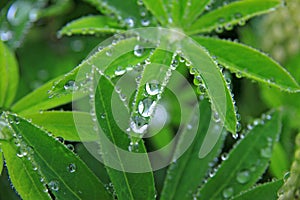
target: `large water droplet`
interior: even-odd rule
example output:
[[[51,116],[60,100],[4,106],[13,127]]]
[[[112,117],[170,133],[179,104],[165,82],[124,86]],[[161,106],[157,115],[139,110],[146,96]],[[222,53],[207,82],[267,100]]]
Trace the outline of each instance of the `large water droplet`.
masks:
[[[138,57],[141,57],[142,56],[144,52],[144,48],[142,46],[138,45],[137,44],[134,48],[134,55]]]
[[[153,113],[156,103],[153,99],[149,98],[147,98],[143,99],[143,100],[139,102],[138,106],[138,110],[140,114],[144,117],[148,117]]]
[[[146,83],[145,87],[146,91],[149,95],[156,95],[158,94],[160,90],[160,86],[158,82],[156,81],[152,81],[147,83]]]
[[[232,197],[234,191],[232,187],[228,187],[230,188],[225,188],[227,189],[223,190],[222,196],[223,194],[223,197],[227,199],[228,198]]]
[[[133,117],[132,116],[130,123],[130,128],[131,128],[133,132],[140,134],[142,134],[146,131],[148,127],[148,123],[146,119],[143,117],[138,115]]]
[[[134,27],[135,24],[134,19],[129,17],[130,18],[126,18],[125,21],[126,26],[130,28]]]
[[[57,192],[59,189],[59,182],[55,180],[51,180],[53,181],[50,181],[48,185],[51,190]]]
[[[28,16],[29,10],[30,12],[31,7],[30,3],[25,1],[15,1],[9,8],[6,16],[9,23],[15,26],[17,26],[21,24]]]
[[[240,183],[243,184],[248,182],[250,179],[250,172],[248,170],[245,170],[240,172],[237,174],[236,180]]]

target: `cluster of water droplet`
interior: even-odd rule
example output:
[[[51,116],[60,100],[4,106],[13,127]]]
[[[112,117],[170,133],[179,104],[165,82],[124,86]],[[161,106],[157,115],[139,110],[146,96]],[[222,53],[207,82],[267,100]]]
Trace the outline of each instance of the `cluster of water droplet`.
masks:
[[[228,31],[232,30],[235,24],[237,24],[241,26],[245,25],[245,19],[244,19],[242,14],[240,13],[236,13],[231,17],[233,18],[227,19],[222,17],[218,19],[217,23],[216,21],[217,27],[216,25],[215,31],[218,33],[222,33],[224,30]]]

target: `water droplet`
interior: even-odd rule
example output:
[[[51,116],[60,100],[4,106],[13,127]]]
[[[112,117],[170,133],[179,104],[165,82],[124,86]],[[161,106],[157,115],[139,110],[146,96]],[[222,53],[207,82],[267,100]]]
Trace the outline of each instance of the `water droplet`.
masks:
[[[26,20],[29,12],[30,12],[31,6],[29,2],[23,1],[15,1],[9,8],[6,16],[9,23],[15,26],[17,26],[21,24],[24,20],[25,18]]]
[[[79,88],[75,81],[71,80],[69,81],[64,85],[64,89],[66,90],[75,91],[79,89]]]
[[[240,72],[238,72],[235,74],[237,78],[242,78],[242,73]]]
[[[12,39],[13,35],[14,34],[10,31],[0,31],[0,39],[3,41],[7,41],[11,39]]]
[[[120,76],[124,74],[125,74],[126,70],[127,69],[123,69],[122,66],[118,66],[116,70],[115,69],[115,74],[116,76]]]
[[[224,192],[222,193],[224,198],[227,198],[225,199],[232,197],[234,191],[232,187],[230,187],[228,188],[222,191]]]
[[[139,148],[139,143],[137,142],[130,142],[130,143],[128,147],[129,152],[138,152]]]
[[[50,181],[48,185],[51,190],[57,192],[59,189],[59,182],[55,180],[51,180],[53,181]]]
[[[225,30],[224,29],[222,25],[218,25],[215,29],[216,33],[221,33]]]
[[[145,88],[147,93],[152,96],[155,95],[157,95],[160,91],[160,87],[158,82],[156,81],[152,81],[147,83],[146,82]]]
[[[247,22],[243,19],[240,19],[238,23],[240,26],[244,26],[246,23]]]
[[[146,131],[148,127],[148,123],[146,119],[143,117],[138,115],[133,117],[132,116],[130,123],[130,128],[131,128],[133,132],[140,134],[142,134]]]
[[[187,124],[187,129],[190,130],[194,127],[190,124]]]
[[[64,143],[64,138],[60,137],[57,137],[55,138],[57,142],[58,140],[60,143]]]
[[[263,158],[270,158],[272,155],[272,151],[271,147],[268,147],[261,149],[260,153]]]
[[[239,132],[240,132],[242,128],[241,123],[238,122],[236,125],[236,131]]]
[[[77,168],[75,164],[74,163],[70,163],[72,164],[69,164],[68,168],[67,168],[70,173],[74,173],[75,172]]]
[[[153,99],[149,98],[147,98],[143,99],[143,100],[139,102],[138,106],[138,110],[140,114],[144,117],[148,117],[153,113],[156,103]]]
[[[195,76],[193,81],[194,85],[198,86],[203,83],[203,81],[200,75],[196,75],[198,76]]]
[[[216,121],[214,122],[218,122],[217,123],[221,121],[221,119],[218,113],[219,112],[214,112],[213,117],[213,119]]]
[[[38,10],[36,9],[32,9],[29,14],[29,19],[31,22],[35,22],[38,18]]]
[[[69,150],[74,151],[75,149],[73,145],[71,144],[67,144],[66,146]]]
[[[142,56],[144,52],[144,48],[142,46],[138,45],[137,44],[134,48],[134,55],[138,57],[141,57]]]
[[[148,19],[142,19],[141,21],[141,25],[144,26],[149,26],[150,24],[150,20]]]
[[[126,26],[130,28],[134,27],[135,24],[134,19],[129,17],[130,18],[126,18],[125,21]]]
[[[285,173],[283,179],[285,183],[289,178],[291,174],[292,173],[289,172]]]
[[[239,183],[243,184],[247,183],[250,179],[250,172],[247,170],[243,170],[245,171],[242,171],[238,173],[236,179]]]
[[[226,152],[222,154],[221,157],[221,158],[223,161],[228,159],[228,152],[227,154]]]
[[[110,48],[105,52],[106,56],[111,57],[113,54],[113,50],[114,49]]]
[[[233,29],[233,25],[231,23],[227,23],[225,26],[225,29],[229,31]]]

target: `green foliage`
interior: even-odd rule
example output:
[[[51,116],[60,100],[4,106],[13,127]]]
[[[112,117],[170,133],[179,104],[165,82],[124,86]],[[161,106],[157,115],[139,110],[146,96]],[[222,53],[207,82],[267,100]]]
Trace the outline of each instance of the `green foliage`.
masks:
[[[276,177],[281,177],[288,165],[287,155],[278,141],[281,130],[281,110],[276,108],[281,102],[281,98],[290,98],[293,102],[295,94],[282,94],[282,92],[297,93],[300,89],[299,84],[288,71],[266,54],[246,45],[211,36],[233,29],[235,25],[244,25],[245,21],[255,16],[270,12],[281,6],[281,0],[258,0],[228,1],[225,6],[223,1],[171,0],[152,1],[148,0],[116,0],[106,1],[86,0],[80,3],[70,0],[44,1],[19,0],[5,4],[1,10],[0,27],[0,71],[3,76],[0,80],[0,173],[7,169],[11,183],[22,199],[170,199],[263,199],[276,199],[278,190],[282,184],[281,180],[255,185],[262,178],[268,178],[265,173],[270,159],[272,163],[270,170]],[[59,65],[61,76],[46,77],[39,88],[15,100],[18,85],[22,91],[27,80],[21,74],[30,69],[23,66],[22,57],[29,55],[26,49],[18,49],[23,41],[30,41],[30,36],[40,32],[34,27],[41,23],[50,24],[58,33],[60,40],[54,39],[53,32],[43,38],[54,46],[54,52],[63,52],[64,57],[48,52],[33,60],[42,63],[45,56],[52,56],[49,72]],[[234,73],[237,78],[245,77],[278,90],[280,99],[276,103],[277,93],[265,93],[265,99],[270,98],[272,111],[242,128],[249,120],[241,121],[237,106],[241,101],[235,87],[243,87],[230,73]],[[87,56],[86,51],[76,54],[66,54],[67,40],[71,41],[75,52],[88,46],[88,34],[94,46],[111,34],[112,38],[105,40]],[[65,63],[74,63],[77,56],[84,60],[67,74],[64,68]],[[76,15],[68,16],[77,6],[86,11]],[[160,169],[166,177],[158,177],[154,171]],[[291,189],[288,181],[283,188],[285,193]],[[157,163],[155,155],[164,160]],[[294,170],[293,177],[297,177],[298,171]],[[240,139],[235,143],[231,137]],[[160,154],[155,154],[165,145]],[[70,40],[62,36],[73,36]],[[37,51],[43,49],[40,43]],[[244,116],[249,119],[256,116]],[[59,15],[63,20],[57,21]]]

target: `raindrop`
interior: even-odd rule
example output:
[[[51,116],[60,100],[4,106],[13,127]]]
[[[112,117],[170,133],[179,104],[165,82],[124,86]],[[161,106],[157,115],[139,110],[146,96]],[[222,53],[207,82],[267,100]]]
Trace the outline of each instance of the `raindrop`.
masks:
[[[193,81],[194,85],[198,86],[203,83],[202,79],[200,75],[196,75],[198,76],[195,76]]]
[[[241,72],[237,72],[236,75],[237,78],[242,78],[242,73]]]
[[[106,114],[104,113],[102,113],[100,117],[103,119],[107,118],[106,117]]]
[[[130,128],[131,128],[133,132],[140,134],[142,134],[146,131],[148,127],[148,123],[146,119],[143,117],[138,115],[133,117],[132,116],[130,123]]]
[[[159,86],[158,81],[152,81],[147,83],[146,82],[145,88],[147,93],[152,96],[155,95],[157,95],[158,94],[160,90]]]
[[[36,9],[32,9],[29,14],[29,19],[31,22],[35,22],[38,18],[38,10]]]
[[[238,23],[240,26],[244,26],[246,22],[244,19],[240,19]]]
[[[112,48],[110,48],[104,53],[108,56],[111,57],[113,53],[113,52]]]
[[[234,191],[232,187],[228,187],[230,188],[225,188],[227,189],[223,190],[223,194],[222,192],[224,198],[227,198],[225,199],[232,197]]]
[[[0,31],[0,39],[3,41],[7,41],[11,39],[13,35],[11,31]]]
[[[70,163],[72,164],[69,164],[68,168],[67,168],[70,173],[74,173],[75,172],[77,168],[75,164],[74,163]]]
[[[137,142],[130,142],[129,146],[128,147],[129,152],[138,152],[139,147],[139,143]]]
[[[133,19],[134,18],[129,18],[131,17],[127,18],[126,17],[125,22],[126,26],[130,28],[134,27],[135,23]]]
[[[141,21],[141,25],[144,26],[149,26],[150,24],[150,20],[148,19],[142,19]]]
[[[6,16],[9,23],[15,26],[21,25],[20,24],[24,21],[22,20],[26,19],[29,12],[31,8],[31,6],[28,2],[24,1],[16,1],[16,2],[12,4],[9,8]]]
[[[250,179],[250,172],[247,170],[243,170],[245,171],[242,171],[238,173],[236,178],[237,182],[242,183],[240,184],[244,184],[247,183]]]
[[[225,29],[229,31],[233,29],[233,25],[231,23],[227,23],[225,26]]]
[[[215,29],[215,30],[217,33],[221,33],[225,30],[224,29],[222,25],[218,25]]]
[[[139,102],[138,106],[138,110],[140,114],[144,117],[148,117],[153,113],[156,103],[153,99],[149,98],[147,98],[143,99],[143,100]]]
[[[242,128],[241,123],[238,122],[236,125],[236,131],[239,132],[240,132]]]
[[[137,44],[134,48],[134,55],[138,57],[141,57],[142,56],[144,52],[144,48],[142,46],[138,45]]]
[[[126,70],[127,69],[123,69],[122,66],[118,66],[116,70],[115,69],[115,74],[116,76],[120,76],[124,74],[125,74]]]
[[[289,172],[285,173],[283,179],[285,183],[289,178],[291,174],[292,173]]]
[[[71,80],[69,81],[64,85],[64,89],[66,90],[75,91],[79,89],[79,88],[75,81]]]
[[[66,146],[69,150],[74,151],[75,149],[73,145],[71,144],[67,144]]]
[[[53,181],[50,181],[48,185],[51,190],[57,192],[59,189],[59,182],[55,180],[51,180]]]
[[[228,158],[228,152],[227,154],[226,152],[222,154],[221,157],[222,161],[229,159]]]
[[[213,117],[213,119],[216,121],[214,122],[218,122],[217,123],[221,121],[220,117],[218,113],[219,112],[214,112]]]

